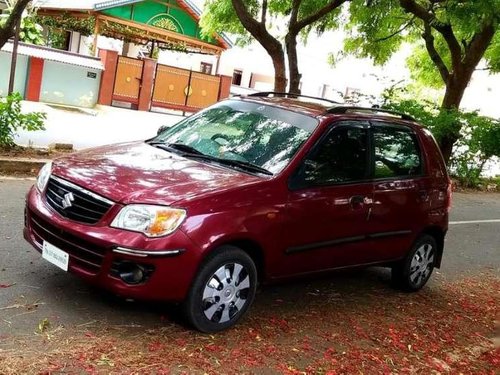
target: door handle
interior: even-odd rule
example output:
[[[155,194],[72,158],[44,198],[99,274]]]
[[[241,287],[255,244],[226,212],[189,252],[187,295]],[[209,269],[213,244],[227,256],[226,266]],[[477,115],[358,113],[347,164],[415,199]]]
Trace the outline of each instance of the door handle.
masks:
[[[361,195],[350,196],[349,202],[352,209],[359,209],[363,207],[365,202],[365,197]]]

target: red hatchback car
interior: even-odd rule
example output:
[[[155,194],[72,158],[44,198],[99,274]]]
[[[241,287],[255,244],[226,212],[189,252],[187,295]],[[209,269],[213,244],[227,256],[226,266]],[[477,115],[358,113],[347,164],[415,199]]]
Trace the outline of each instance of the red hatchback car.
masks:
[[[225,100],[182,121],[173,127],[161,129],[156,137],[147,141],[99,147],[62,157],[43,167],[36,183],[27,196],[24,236],[46,260],[91,282],[122,296],[139,299],[167,300],[181,302],[188,320],[198,329],[205,332],[221,331],[236,323],[252,303],[258,282],[270,282],[302,275],[361,265],[379,265],[391,267],[394,281],[406,291],[417,291],[427,282],[434,268],[440,266],[448,223],[451,189],[443,158],[431,134],[406,114],[334,104],[324,105],[285,94],[259,93],[250,96]]]

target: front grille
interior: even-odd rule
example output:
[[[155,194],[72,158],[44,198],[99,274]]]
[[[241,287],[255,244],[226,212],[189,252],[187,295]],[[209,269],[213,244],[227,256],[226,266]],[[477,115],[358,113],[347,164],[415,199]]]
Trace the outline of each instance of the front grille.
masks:
[[[70,255],[70,263],[94,274],[98,272],[101,267],[107,249],[93,244],[54,226],[34,213],[30,209],[29,216],[29,221],[31,230],[35,240],[41,248],[44,240],[66,252]]]
[[[112,206],[113,202],[101,197],[96,194],[57,177],[52,176],[49,180],[45,194],[47,202],[50,206],[62,216],[72,220],[88,224],[95,224],[105,215]],[[69,206],[65,203],[72,203]]]

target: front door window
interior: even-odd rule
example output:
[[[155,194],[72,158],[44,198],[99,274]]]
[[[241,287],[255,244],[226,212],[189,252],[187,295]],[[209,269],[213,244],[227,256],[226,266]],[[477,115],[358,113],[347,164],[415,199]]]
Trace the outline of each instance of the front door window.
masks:
[[[367,130],[360,125],[354,126],[349,121],[335,126],[305,160],[299,174],[300,184],[305,187],[320,186],[350,183],[362,181],[368,178],[368,164],[369,152],[368,154]]]

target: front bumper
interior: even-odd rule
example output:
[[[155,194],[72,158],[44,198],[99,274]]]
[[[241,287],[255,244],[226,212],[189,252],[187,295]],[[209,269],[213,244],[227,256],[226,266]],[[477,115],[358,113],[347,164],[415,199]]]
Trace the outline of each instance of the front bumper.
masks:
[[[124,297],[145,300],[161,300],[180,301],[185,298],[200,261],[200,249],[181,230],[162,238],[148,238],[142,234],[109,227],[111,220],[122,207],[118,204],[114,205],[106,215],[96,225],[86,225],[64,218],[47,205],[45,197],[33,186],[26,197],[24,238],[41,253],[44,240],[70,254],[68,271],[77,275],[89,282]],[[154,269],[151,275],[142,283],[135,285],[127,284],[116,275],[116,264],[125,261],[141,264]]]

